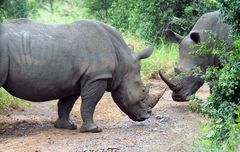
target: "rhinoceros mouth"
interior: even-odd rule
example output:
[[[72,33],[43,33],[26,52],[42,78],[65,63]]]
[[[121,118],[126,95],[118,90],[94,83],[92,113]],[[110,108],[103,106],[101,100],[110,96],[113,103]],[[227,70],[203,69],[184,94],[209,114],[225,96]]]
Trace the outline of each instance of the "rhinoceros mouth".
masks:
[[[191,94],[189,93],[185,93],[185,94],[177,92],[174,92],[173,90],[172,96],[173,100],[179,102],[189,101],[189,99],[187,97]]]
[[[136,108],[135,106],[129,107],[130,109],[131,110],[126,113],[129,117],[131,119],[134,121],[143,121],[149,118],[150,118],[152,111],[151,107],[150,107],[143,102],[145,100],[141,101],[141,103],[144,103],[142,104],[146,106],[142,107],[140,106],[139,108],[139,104]]]
[[[129,116],[133,121],[137,121],[140,122],[150,118],[150,115],[152,114],[145,114],[145,115],[140,117],[134,116],[132,115],[131,117],[129,114]]]
[[[138,119],[135,121],[142,122],[140,121],[145,121],[145,120],[150,118],[150,116],[148,117],[143,117],[139,119]]]

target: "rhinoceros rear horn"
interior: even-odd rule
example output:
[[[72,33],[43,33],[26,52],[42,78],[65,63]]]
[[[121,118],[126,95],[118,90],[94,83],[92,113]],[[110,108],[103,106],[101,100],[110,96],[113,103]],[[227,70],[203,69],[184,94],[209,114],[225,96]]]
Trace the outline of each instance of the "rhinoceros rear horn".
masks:
[[[140,60],[140,59],[144,59],[147,58],[152,54],[154,47],[153,45],[149,45],[141,51],[137,53],[135,53],[136,58]]]

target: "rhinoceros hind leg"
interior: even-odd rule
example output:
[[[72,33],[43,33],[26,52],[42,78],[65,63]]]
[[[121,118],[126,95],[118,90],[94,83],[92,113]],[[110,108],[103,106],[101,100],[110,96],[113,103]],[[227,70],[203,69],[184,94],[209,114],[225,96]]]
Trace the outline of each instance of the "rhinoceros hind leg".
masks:
[[[101,128],[97,126],[92,123],[93,124],[87,124],[85,123],[81,126],[80,131],[81,132],[88,132],[97,133],[102,131],[102,129]]]
[[[74,119],[70,117],[67,121],[67,119],[64,119],[66,120],[58,118],[56,121],[54,126],[57,128],[67,129],[72,130],[77,129],[77,126],[74,120],[72,120]]]
[[[75,102],[79,96],[80,95],[76,95],[72,96],[63,98],[60,99],[58,103],[58,114],[59,118],[56,120],[55,125],[56,128],[68,129],[73,130],[73,129],[77,129],[77,126],[73,118],[69,117],[69,114],[72,109],[73,106]]]
[[[82,98],[81,111],[81,115],[83,120],[83,124],[81,128],[80,127],[80,132],[90,132],[94,133],[101,132],[102,130],[102,129],[95,125],[94,121],[93,120],[93,114],[95,110],[96,105],[103,95],[107,87],[107,80],[99,80],[94,82],[88,83],[82,88],[82,92],[81,96]]]

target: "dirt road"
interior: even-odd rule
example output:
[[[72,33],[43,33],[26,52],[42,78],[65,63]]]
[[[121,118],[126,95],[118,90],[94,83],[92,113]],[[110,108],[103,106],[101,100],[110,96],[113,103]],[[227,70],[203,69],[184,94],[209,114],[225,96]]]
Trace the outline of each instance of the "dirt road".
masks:
[[[54,128],[53,123],[57,117],[57,112],[56,107],[57,101],[53,101],[41,103],[33,103],[32,106],[23,111],[17,111],[0,114],[0,152],[83,152],[168,152],[180,152],[191,151],[191,147],[194,140],[194,135],[199,131],[199,120],[203,118],[199,115],[191,112],[186,109],[187,102],[179,103],[172,101],[171,96],[171,91],[168,89],[154,109],[151,118],[143,122],[133,122],[122,112],[120,110],[113,101],[109,93],[106,93],[97,106],[94,117],[96,122],[104,131],[100,133],[79,133],[79,130],[63,130]],[[79,99],[75,105],[71,114],[75,119],[80,127],[81,124],[80,109],[81,100]],[[208,94],[208,86],[204,86],[198,91],[199,96],[206,97]]]

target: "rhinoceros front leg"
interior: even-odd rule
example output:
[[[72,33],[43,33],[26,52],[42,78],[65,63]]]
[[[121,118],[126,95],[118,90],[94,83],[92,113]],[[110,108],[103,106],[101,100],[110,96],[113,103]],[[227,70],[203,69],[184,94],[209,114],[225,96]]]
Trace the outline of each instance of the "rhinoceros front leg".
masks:
[[[79,96],[80,95],[76,95],[72,96],[63,98],[60,99],[58,103],[58,114],[59,118],[57,119],[55,123],[55,127],[58,128],[68,129],[72,130],[77,128],[77,126],[74,120],[72,119],[74,118],[69,117],[70,111],[71,111],[74,104]]]
[[[99,80],[91,83],[87,83],[83,89],[82,92],[81,96],[82,98],[81,111],[81,115],[83,120],[83,124],[81,128],[80,127],[80,132],[94,132],[92,133],[101,132],[102,130],[102,129],[95,125],[94,121],[93,120],[93,115],[96,105],[103,95],[107,87],[107,81],[105,80]]]

